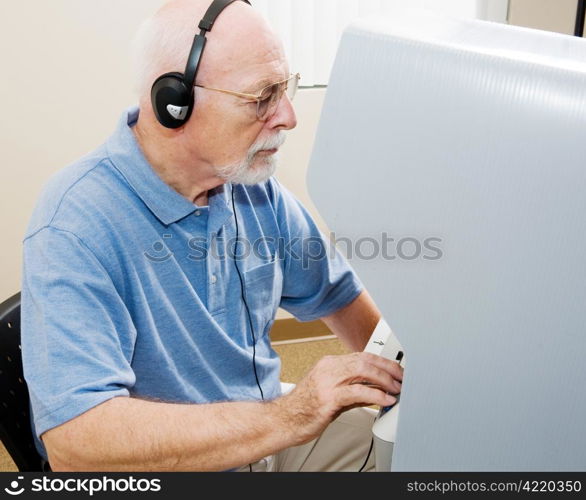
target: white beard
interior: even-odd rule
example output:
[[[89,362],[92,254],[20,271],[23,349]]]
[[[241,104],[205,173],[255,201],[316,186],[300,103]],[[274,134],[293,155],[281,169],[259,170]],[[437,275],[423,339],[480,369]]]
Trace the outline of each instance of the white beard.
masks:
[[[276,172],[279,158],[278,154],[257,157],[257,154],[261,151],[276,149],[280,148],[284,144],[286,137],[285,132],[280,132],[272,137],[262,141],[259,141],[252,145],[247,154],[246,158],[237,163],[216,168],[217,175],[227,183],[251,186],[267,182]]]

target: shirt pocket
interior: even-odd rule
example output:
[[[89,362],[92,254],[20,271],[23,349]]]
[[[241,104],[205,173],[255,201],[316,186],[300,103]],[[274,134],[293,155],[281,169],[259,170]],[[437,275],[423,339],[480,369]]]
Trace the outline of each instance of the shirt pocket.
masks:
[[[282,294],[283,278],[280,262],[276,259],[249,270],[244,273],[245,291],[246,302],[249,308],[254,327],[254,332],[257,339],[267,334],[272,325],[280,303]]]

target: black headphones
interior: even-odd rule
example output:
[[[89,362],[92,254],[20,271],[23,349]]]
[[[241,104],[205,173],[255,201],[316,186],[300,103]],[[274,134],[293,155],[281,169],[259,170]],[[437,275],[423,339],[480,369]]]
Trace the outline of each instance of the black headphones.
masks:
[[[163,126],[170,129],[176,129],[182,127],[189,120],[195,104],[194,97],[194,87],[198,70],[207,40],[205,35],[211,31],[216,20],[225,8],[237,0],[214,0],[199,25],[200,34],[195,37],[184,74],[176,72],[163,75],[156,80],[151,91],[152,106],[158,121]],[[250,5],[249,0],[241,0]]]

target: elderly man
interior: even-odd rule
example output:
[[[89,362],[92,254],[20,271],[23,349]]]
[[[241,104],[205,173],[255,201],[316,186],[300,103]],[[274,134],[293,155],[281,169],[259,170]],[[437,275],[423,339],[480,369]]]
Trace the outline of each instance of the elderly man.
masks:
[[[357,407],[393,404],[401,387],[402,369],[391,361],[363,353],[323,359],[289,394],[281,395],[279,380],[280,363],[267,335],[280,305],[305,322],[320,318],[353,350],[361,352],[381,315],[339,255],[307,260],[299,258],[304,241],[324,241],[311,218],[295,199],[271,177],[284,133],[297,125],[290,98],[298,80],[290,74],[281,44],[257,12],[241,0],[226,6],[209,33],[195,81],[195,105],[188,117],[180,105],[168,107],[166,120],[185,120],[180,126],[163,126],[150,88],[163,73],[183,71],[197,22],[208,11],[210,0],[174,0],[167,3],[143,28],[139,38],[141,107],[125,113],[115,134],[101,147],[54,177],[38,204],[25,239],[22,317],[23,362],[30,391],[38,450],[47,457],[53,470],[165,471],[278,470],[358,470],[368,455],[372,415]]]

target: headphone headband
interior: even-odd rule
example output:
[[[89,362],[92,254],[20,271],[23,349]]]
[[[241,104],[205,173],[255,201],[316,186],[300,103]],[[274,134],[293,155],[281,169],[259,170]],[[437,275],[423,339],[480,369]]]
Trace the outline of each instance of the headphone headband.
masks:
[[[207,41],[206,34],[211,31],[219,15],[230,5],[236,1],[243,1],[250,5],[249,0],[215,0],[210,6],[198,26],[201,30],[200,34],[195,36],[190,54],[184,74],[184,81],[187,88],[191,88],[194,86],[196,77],[203,52]]]
[[[205,31],[210,32],[217,18],[225,8],[236,0],[216,0],[211,4],[199,25],[199,28],[203,31],[200,33],[203,37]],[[249,0],[241,0],[250,5]]]

